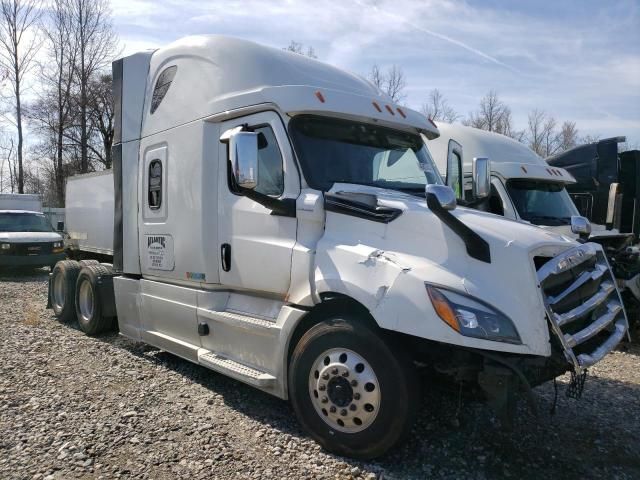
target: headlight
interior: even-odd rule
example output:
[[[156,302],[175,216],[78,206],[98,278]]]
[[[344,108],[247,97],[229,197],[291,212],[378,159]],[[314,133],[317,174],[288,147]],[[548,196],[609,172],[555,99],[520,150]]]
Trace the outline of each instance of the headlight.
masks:
[[[522,343],[516,328],[508,317],[481,300],[471,297],[465,294],[444,288],[426,284],[427,291],[434,308],[439,317],[452,328],[462,335],[477,338],[514,344]]]
[[[62,246],[62,242],[54,242],[53,244],[53,248],[61,248]]]
[[[7,243],[4,243],[0,244],[0,249],[3,250],[9,250],[11,248],[11,244]]]

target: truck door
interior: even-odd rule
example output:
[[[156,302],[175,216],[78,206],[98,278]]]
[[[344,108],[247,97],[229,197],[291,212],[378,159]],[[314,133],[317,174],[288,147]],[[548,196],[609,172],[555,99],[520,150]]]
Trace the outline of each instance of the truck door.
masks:
[[[290,216],[273,215],[272,211],[259,203],[240,194],[231,187],[229,172],[228,149],[226,144],[220,143],[218,222],[218,237],[220,252],[220,284],[233,288],[257,291],[285,296],[289,289],[292,253],[296,239],[297,219]],[[270,111],[235,119],[221,124],[220,132],[243,125],[259,134],[258,175],[256,191],[278,199],[297,198],[300,191],[299,175],[293,158],[293,154],[284,125],[278,114]]]

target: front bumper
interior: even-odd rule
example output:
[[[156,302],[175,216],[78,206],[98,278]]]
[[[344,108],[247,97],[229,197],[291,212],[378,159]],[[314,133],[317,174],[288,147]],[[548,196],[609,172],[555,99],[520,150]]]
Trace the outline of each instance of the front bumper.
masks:
[[[592,242],[571,249],[549,260],[538,269],[538,279],[551,328],[567,360],[576,372],[582,371],[600,361],[610,352],[628,335],[628,323],[620,295],[617,288],[615,279],[601,248]]]
[[[0,255],[0,267],[25,267],[29,266],[33,267],[52,266],[59,261],[64,260],[67,255],[63,252],[59,253],[38,255]]]

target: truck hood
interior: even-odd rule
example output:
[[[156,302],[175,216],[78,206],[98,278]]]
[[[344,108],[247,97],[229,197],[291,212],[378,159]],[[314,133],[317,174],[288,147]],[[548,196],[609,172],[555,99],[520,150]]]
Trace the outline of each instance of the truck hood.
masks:
[[[62,241],[61,235],[55,232],[0,232],[0,242],[19,243],[51,242]]]
[[[491,259],[490,263],[470,257],[463,240],[430,211],[423,197],[372,187],[337,183],[329,193],[362,193],[376,196],[378,205],[400,210],[401,214],[387,223],[373,221],[331,210],[326,212],[324,236],[318,241],[315,278],[318,292],[339,292],[354,298],[366,306],[382,327],[433,340],[467,347],[546,356],[550,354],[549,333],[544,305],[538,286],[534,256],[551,257],[578,245],[575,241],[557,233],[495,215],[459,207],[450,212],[489,243]],[[508,344],[462,336],[438,319],[426,295],[425,283],[439,285],[462,292],[487,302],[512,320],[522,338],[522,345]]]

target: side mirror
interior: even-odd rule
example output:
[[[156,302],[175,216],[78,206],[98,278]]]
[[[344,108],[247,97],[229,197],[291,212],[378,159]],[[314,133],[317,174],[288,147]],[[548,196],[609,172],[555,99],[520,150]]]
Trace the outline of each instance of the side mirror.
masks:
[[[473,197],[476,199],[480,199],[488,197],[491,191],[491,172],[490,159],[483,157],[473,158],[472,169],[472,183]]]
[[[242,188],[253,190],[257,186],[258,172],[258,134],[254,132],[237,132],[230,136],[229,141],[229,149],[232,174],[237,185]]]
[[[440,205],[446,210],[454,210],[457,204],[456,201],[456,196],[454,191],[451,187],[444,185],[439,185],[431,184],[427,185],[425,191],[427,195],[431,194],[435,196]]]
[[[64,231],[64,223],[63,221],[59,221],[57,222],[57,226],[56,228],[58,232],[60,232]]]
[[[571,229],[572,233],[579,235],[581,239],[587,239],[591,232],[591,226],[590,222],[587,218],[580,216],[571,216]]]

